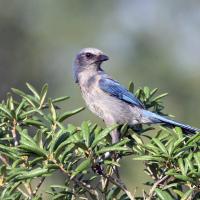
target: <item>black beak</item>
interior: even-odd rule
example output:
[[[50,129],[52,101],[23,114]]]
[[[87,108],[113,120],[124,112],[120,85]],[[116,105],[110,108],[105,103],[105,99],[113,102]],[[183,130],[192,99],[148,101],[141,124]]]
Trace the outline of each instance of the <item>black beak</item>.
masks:
[[[103,54],[102,54],[98,56],[98,61],[102,62],[105,61],[109,60],[109,57]]]

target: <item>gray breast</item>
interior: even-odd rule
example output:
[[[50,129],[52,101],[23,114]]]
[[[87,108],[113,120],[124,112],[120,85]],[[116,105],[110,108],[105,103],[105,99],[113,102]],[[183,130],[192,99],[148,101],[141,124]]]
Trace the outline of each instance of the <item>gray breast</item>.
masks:
[[[113,121],[117,123],[124,124],[122,123],[136,124],[140,123],[142,118],[141,113],[139,108],[132,106],[121,100],[102,91],[98,86],[98,82],[100,78],[97,73],[97,75],[95,76],[91,76],[88,78],[89,76],[84,76],[79,80],[81,81],[80,86],[82,93],[82,95],[88,107],[92,112],[98,116],[103,119],[110,118],[112,118]]]

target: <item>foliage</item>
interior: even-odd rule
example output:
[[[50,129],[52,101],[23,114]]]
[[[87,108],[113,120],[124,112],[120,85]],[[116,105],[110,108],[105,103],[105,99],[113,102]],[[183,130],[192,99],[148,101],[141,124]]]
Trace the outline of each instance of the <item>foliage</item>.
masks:
[[[122,200],[131,199],[200,199],[199,185],[200,173],[200,156],[199,147],[200,135],[196,134],[192,136],[185,135],[179,127],[173,129],[161,127],[157,131],[151,127],[140,126],[136,128],[127,126],[127,124],[121,126],[115,125],[103,129],[96,124],[86,121],[83,122],[80,127],[67,123],[67,119],[73,115],[83,110],[83,108],[79,108],[75,110],[63,112],[57,104],[69,98],[67,96],[54,99],[47,99],[48,86],[44,85],[40,93],[31,84],[26,85],[32,94],[27,94],[17,89],[12,89],[14,95],[8,94],[7,99],[0,104],[0,158],[1,162],[0,171],[0,198],[5,200],[14,199],[32,199],[37,200],[42,199],[45,192],[49,194],[49,199],[118,199]],[[132,156],[134,160],[144,160],[145,171],[152,177],[152,181],[145,184],[150,186],[149,192],[145,191],[142,197],[135,197],[126,187],[120,178],[118,169],[120,168],[119,160],[127,156]],[[147,87],[137,90],[135,94],[141,99],[147,108],[159,113],[162,113],[164,107],[161,100],[166,94],[155,96],[158,89],[151,90]],[[46,178],[52,175],[59,170],[65,178],[63,185],[49,185],[48,191],[38,191]],[[123,136],[120,142],[111,145],[109,134],[114,128],[119,128]],[[148,132],[153,130],[156,136],[149,136]],[[130,91],[134,92],[134,88],[133,83],[130,83]],[[15,97],[16,94],[21,98]]]

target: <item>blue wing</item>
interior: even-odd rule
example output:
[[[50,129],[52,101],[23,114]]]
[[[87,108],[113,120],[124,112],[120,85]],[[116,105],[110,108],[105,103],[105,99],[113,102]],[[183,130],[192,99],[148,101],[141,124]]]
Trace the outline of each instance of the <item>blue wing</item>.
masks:
[[[113,96],[117,97],[117,98],[130,104],[134,106],[140,107],[141,108],[145,108],[141,101],[140,101],[131,93],[124,87],[122,86],[117,82],[109,78],[103,78],[99,80],[99,86],[103,91],[108,93]]]

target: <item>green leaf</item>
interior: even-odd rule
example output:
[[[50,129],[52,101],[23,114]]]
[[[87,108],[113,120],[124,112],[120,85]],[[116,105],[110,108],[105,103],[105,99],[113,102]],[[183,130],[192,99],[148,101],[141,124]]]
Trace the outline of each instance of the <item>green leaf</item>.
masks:
[[[55,154],[55,158],[57,158],[61,153],[62,155],[63,150],[66,151],[64,150],[68,150],[68,152],[72,152],[70,150],[72,149],[73,151],[73,147],[76,145],[72,143],[69,143],[71,142],[67,140],[63,142],[58,146],[58,147],[54,153]]]
[[[49,107],[52,118],[53,122],[55,123],[55,122],[57,118],[56,110],[55,109],[51,99],[49,99],[48,104],[49,102]]]
[[[36,108],[36,107],[33,101],[34,101],[33,97],[30,96],[26,94],[20,90],[13,88],[12,87],[12,91],[23,98],[24,99],[33,107]]]
[[[150,90],[149,87],[144,87],[144,93],[146,97],[147,98],[148,98],[150,94]]]
[[[117,125],[113,125],[113,126],[106,128],[97,135],[96,136],[91,146],[93,148],[94,147],[102,140],[113,130],[119,126]]]
[[[183,159],[181,158],[178,159],[178,164],[180,169],[182,173],[182,175],[186,175],[184,166],[183,161]]]
[[[11,88],[12,91],[16,94],[20,96],[25,96],[26,94],[22,91],[18,89],[14,88]]]
[[[82,107],[75,110],[71,111],[68,111],[62,114],[58,119],[59,122],[62,122],[69,117],[71,117],[71,116],[76,114],[80,112],[86,108]]]
[[[128,90],[132,93],[134,93],[134,84],[131,80],[131,82],[129,82],[129,88],[128,86],[129,89]]]
[[[171,156],[173,152],[174,148],[174,141],[170,142],[172,143],[169,143],[167,150],[169,155]]]
[[[12,114],[11,113],[6,107],[1,104],[0,105],[0,110],[10,118],[12,118]]]
[[[66,100],[70,98],[69,96],[64,96],[62,97],[56,98],[51,101],[54,103],[60,102]]]
[[[96,154],[102,154],[108,152],[116,151],[117,152],[122,151],[126,151],[129,149],[126,147],[115,146],[112,146],[108,147],[104,147],[97,151],[96,150]]]
[[[36,158],[30,161],[29,160],[29,165],[32,166],[37,165],[39,162],[44,160],[44,157],[36,157]]]
[[[74,171],[72,174],[71,179],[72,179],[78,174],[82,172],[87,169],[90,165],[91,164],[91,160],[89,159],[84,159],[86,160],[82,161]]]
[[[37,91],[31,84],[27,83],[26,84],[29,89],[35,96],[38,101],[40,98],[40,97]]]
[[[173,199],[167,192],[160,190],[162,189],[156,188],[155,191],[158,196],[161,200],[173,200]]]
[[[164,93],[154,98],[152,101],[157,101],[162,98],[163,98],[168,95],[168,93]]]
[[[15,112],[16,114],[16,116],[17,118],[21,110],[24,106],[26,101],[25,102],[24,98],[18,106]]]
[[[60,130],[54,137],[51,143],[51,151],[55,151],[62,143],[68,141],[66,142],[71,142],[69,141],[68,140],[69,136],[70,136],[69,132]]]
[[[48,173],[48,169],[42,168],[36,168],[38,169],[34,169],[27,172],[26,171],[19,175],[14,178],[18,180],[23,180],[31,178],[33,178],[37,177],[42,176]]]
[[[66,190],[67,187],[64,185],[50,185],[51,188],[57,188]]]
[[[143,147],[146,148],[151,154],[155,155],[159,155],[160,153],[160,149],[156,146],[150,143],[147,144]]]
[[[84,140],[87,147],[91,146],[90,145],[90,131],[89,126],[87,122],[83,122],[81,126],[81,128]]]
[[[144,160],[149,161],[155,161],[162,162],[166,160],[162,158],[158,155],[159,156],[151,156],[145,155],[147,156],[142,156],[134,157],[133,160],[142,160],[146,161]]]
[[[185,194],[181,191],[176,189],[173,189],[173,192],[177,194],[181,197]]]
[[[36,108],[34,108],[32,109],[22,113],[21,115],[20,113],[20,118],[22,119],[26,117],[30,117],[28,116],[35,114],[33,113],[37,113],[41,115],[42,116],[44,116],[43,112],[40,110]]]
[[[151,92],[150,90],[150,94],[149,98],[151,98],[158,90],[158,88],[153,89]]]
[[[176,134],[177,134],[179,139],[183,139],[183,133],[181,128],[179,127],[175,127],[174,130]]]
[[[142,140],[137,134],[133,133],[133,132],[130,128],[129,131],[130,132],[132,137],[136,142],[136,143],[142,145],[140,144],[144,144]]]
[[[34,144],[34,143],[33,139],[29,136],[28,131],[27,129],[23,129],[19,126],[17,126],[16,129],[19,133],[20,134],[22,139],[24,139],[33,144]]]
[[[190,177],[182,175],[177,174],[176,176],[176,174],[173,176],[180,180],[185,181],[192,181],[192,179]]]
[[[62,164],[68,155],[69,159],[70,157],[69,158],[70,152],[73,152],[75,148],[74,149],[75,145],[73,144],[69,144],[69,145],[65,147],[64,151],[60,156],[60,160]],[[55,158],[59,157],[58,156],[59,149],[57,149],[55,153]]]
[[[113,146],[122,146],[126,144],[131,140],[127,138],[122,138],[124,139],[114,144],[116,145]]]
[[[14,104],[13,97],[11,96],[9,96],[8,101],[8,106],[9,110],[14,111]]]
[[[40,96],[40,103],[39,107],[41,108],[44,102],[47,95],[48,89],[48,84],[45,84],[42,89]]]
[[[76,142],[78,141],[74,142],[75,146],[85,151],[89,150],[88,149],[86,145],[84,144],[86,143],[80,142]]]
[[[200,172],[200,152],[196,152],[198,153],[194,153],[194,158],[196,162],[198,167],[198,171]]]
[[[41,148],[43,148],[43,140],[42,142],[43,133],[41,129],[39,129],[34,137],[35,143]]]
[[[47,157],[47,152],[44,150],[35,145],[29,143],[23,142],[23,144],[18,146],[20,147],[18,148],[25,150],[26,152],[30,152],[36,154],[40,156]]]
[[[35,126],[39,128],[42,126],[45,126],[45,124],[40,121],[36,120],[35,120],[28,119],[24,120],[24,123],[27,125],[31,125]]]
[[[114,185],[109,191],[107,195],[106,193],[106,200],[109,200],[118,199],[116,198],[119,193],[120,193],[121,189],[118,187]]]
[[[127,131],[128,127],[128,123],[127,123],[123,124],[123,125],[120,130],[120,132],[122,136],[123,137]]]
[[[193,190],[191,189],[190,189],[186,192],[185,192],[181,199],[182,200],[188,200],[189,198],[192,194]]]
[[[163,153],[168,154],[168,152],[164,145],[161,143],[161,141],[156,138],[151,139],[154,141],[156,145],[160,148]]]
[[[194,167],[191,161],[187,158],[184,160],[186,161],[188,165],[190,170],[193,171],[195,171]]]
[[[14,192],[15,192],[15,189],[19,187],[18,186],[22,183],[18,182],[16,183],[14,183],[10,189],[9,191],[10,195]]]
[[[59,193],[53,197],[52,200],[56,200],[65,199],[64,197],[66,197],[66,194]],[[70,199],[71,199],[71,198],[70,197]]]
[[[179,186],[178,185],[178,183],[173,183],[169,184],[163,187],[164,190],[175,187]]]

